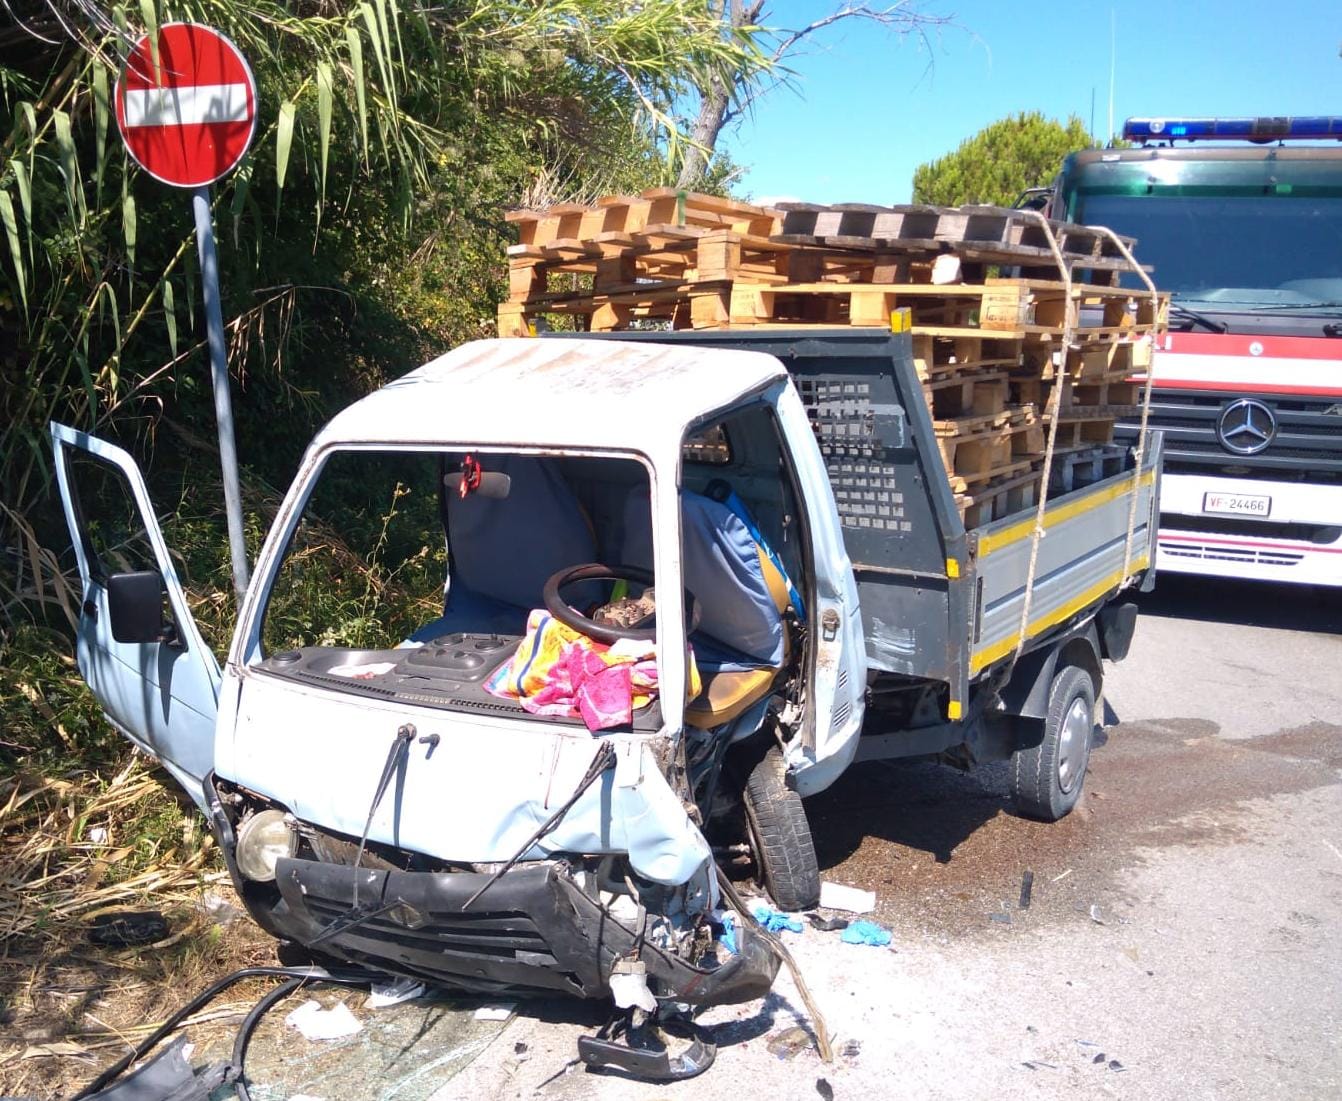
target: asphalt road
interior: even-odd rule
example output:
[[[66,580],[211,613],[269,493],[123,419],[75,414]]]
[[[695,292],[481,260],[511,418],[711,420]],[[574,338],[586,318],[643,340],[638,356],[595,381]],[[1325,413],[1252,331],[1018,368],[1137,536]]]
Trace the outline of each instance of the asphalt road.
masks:
[[[1311,590],[1195,582],[1167,576],[1145,604],[1130,659],[1109,671],[1105,690],[1112,721],[1092,758],[1085,802],[1066,821],[1049,827],[1010,816],[1002,768],[964,776],[934,765],[885,763],[851,775],[809,805],[826,878],[878,890],[879,918],[895,931],[893,948],[855,947],[812,929],[788,938],[842,1052],[833,1065],[823,1065],[793,1027],[806,1024],[794,986],[784,978],[764,1003],[715,1010],[705,1019],[720,1047],[716,1066],[696,1082],[657,1087],[589,1074],[569,1064],[577,1035],[595,1022],[572,1004],[529,1005],[473,1063],[433,1095],[437,1098],[661,1099],[678,1097],[795,1098],[1318,1098],[1342,1096],[1342,636],[1342,597]],[[1034,874],[1031,904],[1019,908],[1024,871]]]

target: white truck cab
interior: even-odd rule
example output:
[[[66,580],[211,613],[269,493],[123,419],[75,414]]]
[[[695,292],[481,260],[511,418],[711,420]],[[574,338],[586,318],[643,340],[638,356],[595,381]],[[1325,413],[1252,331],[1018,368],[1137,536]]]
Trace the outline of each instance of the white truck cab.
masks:
[[[797,911],[817,904],[820,872],[802,804],[854,763],[923,755],[960,767],[1009,758],[1017,810],[1048,822],[1067,815],[1080,798],[1102,696],[1103,662],[1123,659],[1132,640],[1137,608],[1121,594],[1150,582],[1161,454],[1159,437],[1076,483],[969,529],[955,498],[915,360],[906,312],[887,328],[644,332],[470,342],[339,413],[315,438],[264,542],[223,669],[201,639],[136,466],[122,449],[53,424],[58,475],[84,586],[78,665],[114,723],[173,772],[208,815],[243,901],[264,929],[311,952],[475,992],[544,991],[613,998],[630,1012],[751,1000],[769,989],[782,953],[748,917],[719,857],[747,857],[779,909]],[[138,557],[91,517],[118,494],[142,528]],[[627,1067],[604,1039],[587,1037],[584,1060]],[[706,1066],[701,1048],[656,1074],[681,1078]],[[352,530],[372,520],[372,549],[352,562]]]
[[[639,955],[654,997],[695,1004],[752,999],[767,990],[778,963],[738,922],[734,953],[721,947],[721,902],[707,820],[744,800],[752,828],[780,807],[751,801],[747,786],[793,801],[827,786],[852,760],[862,720],[865,664],[857,591],[822,458],[796,390],[777,358],[756,352],[628,342],[483,340],[459,348],[375,392],[337,415],[311,443],[262,549],[223,668],[200,638],[138,469],[123,449],[53,424],[58,476],[84,587],[78,665],[114,723],[180,780],[213,823],[240,894],[263,928],[326,954],[473,991],[530,989],[605,996],[617,961]],[[303,570],[304,527],[326,483],[387,461],[419,471],[437,502],[447,566],[418,629],[371,620],[360,645],[334,644],[315,629],[267,619],[288,571]],[[149,568],[118,571],[102,557],[80,501],[87,479],[111,477],[134,499],[153,553]],[[591,618],[615,590],[675,594],[632,625]],[[573,645],[578,659],[634,669],[611,705],[604,677],[576,686],[563,680]],[[542,693],[510,692],[549,660]],[[819,884],[778,878],[778,890],[816,894]]]

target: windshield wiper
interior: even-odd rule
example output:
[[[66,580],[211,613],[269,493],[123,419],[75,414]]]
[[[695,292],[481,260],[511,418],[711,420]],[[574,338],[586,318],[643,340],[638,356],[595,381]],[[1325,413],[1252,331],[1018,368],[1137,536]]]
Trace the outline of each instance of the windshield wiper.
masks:
[[[1331,310],[1342,309],[1342,302],[1336,301],[1323,301],[1319,302],[1291,303],[1277,303],[1265,304],[1251,307],[1252,312],[1297,310],[1310,311],[1325,309]]]
[[[1214,320],[1177,302],[1171,301],[1170,306],[1170,311],[1173,316],[1189,321],[1193,325],[1199,325],[1210,331],[1218,333],[1228,333],[1229,326],[1225,323]]]

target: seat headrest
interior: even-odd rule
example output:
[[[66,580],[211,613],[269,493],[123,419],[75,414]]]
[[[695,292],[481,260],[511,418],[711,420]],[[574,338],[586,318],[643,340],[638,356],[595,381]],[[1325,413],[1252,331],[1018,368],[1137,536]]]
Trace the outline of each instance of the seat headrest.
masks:
[[[448,541],[452,582],[474,593],[524,608],[538,607],[545,581],[560,569],[597,560],[594,535],[583,508],[552,460],[526,456],[486,456],[481,460],[485,468],[510,475],[511,485],[508,497],[496,500],[475,494],[462,498],[453,492],[447,496]]]
[[[783,614],[788,604],[786,584],[768,560],[742,520],[725,505],[701,494],[684,490],[681,497],[684,584],[699,601],[702,611],[699,632],[764,666],[782,666],[785,652]],[[625,546],[620,548],[621,562],[652,569],[652,541],[650,503],[646,494],[631,494],[626,505]]]

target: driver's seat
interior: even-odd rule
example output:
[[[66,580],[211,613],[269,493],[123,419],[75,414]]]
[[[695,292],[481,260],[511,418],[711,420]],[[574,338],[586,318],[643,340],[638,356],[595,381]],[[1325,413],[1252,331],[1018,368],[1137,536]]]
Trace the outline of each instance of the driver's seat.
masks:
[[[510,476],[508,497],[495,500],[476,493],[463,498],[450,491],[445,498],[445,520],[451,576],[442,616],[417,630],[408,641],[425,642],[455,632],[523,635],[530,608],[539,607],[544,583],[556,570],[596,560],[596,545],[590,520],[552,459],[531,456],[499,455],[485,458],[489,469]],[[600,591],[587,585],[580,590],[585,601],[596,600]]]
[[[686,723],[700,729],[711,729],[733,721],[770,695],[790,656],[785,617],[790,602],[789,583],[744,520],[725,503],[686,490],[681,497],[684,584],[701,604],[700,626],[691,639],[704,688],[686,709]],[[616,552],[620,561],[636,566],[653,567],[649,501],[645,494],[633,494],[626,506],[625,545]]]

